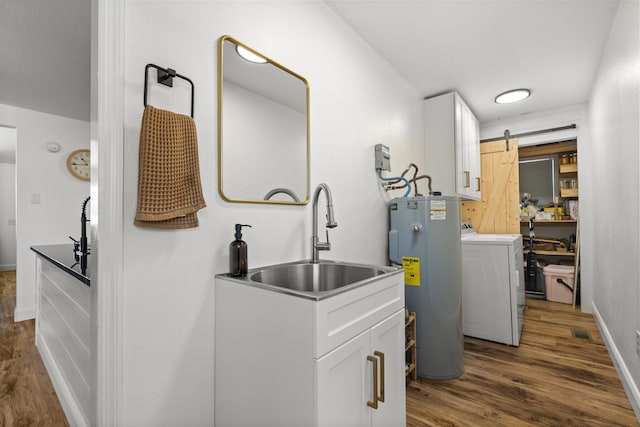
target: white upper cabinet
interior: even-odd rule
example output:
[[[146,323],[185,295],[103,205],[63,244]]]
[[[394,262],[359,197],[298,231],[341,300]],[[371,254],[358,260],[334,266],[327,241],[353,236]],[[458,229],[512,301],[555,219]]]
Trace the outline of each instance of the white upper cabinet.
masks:
[[[481,171],[479,133],[479,125],[476,117],[459,95],[455,91],[427,99],[424,102],[425,126],[425,159],[426,173],[432,177],[432,187],[434,191],[441,191],[443,195],[456,195],[465,200],[481,200]]]

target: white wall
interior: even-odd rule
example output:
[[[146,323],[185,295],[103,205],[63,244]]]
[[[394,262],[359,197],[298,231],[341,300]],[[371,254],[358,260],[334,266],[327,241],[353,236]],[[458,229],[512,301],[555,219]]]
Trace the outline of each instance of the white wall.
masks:
[[[17,280],[15,320],[19,321],[35,317],[36,296],[35,291],[35,253],[30,250],[31,245],[46,244],[70,243],[68,236],[78,237],[80,233],[80,217],[82,201],[89,195],[89,184],[71,176],[66,167],[66,156],[76,148],[89,147],[89,123],[81,121],[6,105],[0,103],[0,124],[17,128],[16,165],[17,178],[16,197]],[[57,153],[47,152],[46,144],[51,141],[57,141],[63,148]],[[40,204],[31,203],[32,195],[40,195]]]
[[[262,200],[269,191],[278,188],[287,188],[293,191],[302,202],[307,198],[307,124],[306,115],[302,112],[238,86],[225,81],[224,94],[224,125],[223,129],[225,166],[223,172],[223,189],[226,197],[236,200]],[[291,197],[280,195],[272,199],[292,201]],[[304,98],[305,92],[301,91],[300,96]],[[271,143],[261,143],[267,140]]]
[[[15,164],[4,163],[0,163],[0,271],[9,270],[14,270],[16,266],[16,228],[15,224],[16,214],[16,193]]]
[[[212,425],[213,418],[214,274],[228,271],[228,245],[233,239],[233,226],[237,221],[254,226],[243,234],[249,246],[249,265],[253,267],[310,257],[311,206],[274,206],[223,203],[217,191],[216,90],[218,37],[229,34],[308,79],[311,90],[311,188],[324,181],[332,188],[338,228],[331,230],[332,251],[322,253],[321,257],[379,264],[387,262],[387,203],[378,190],[374,166],[374,144],[383,143],[390,146],[393,170],[400,173],[410,161],[420,162],[424,154],[422,146],[422,97],[321,2],[129,2],[126,7],[124,224],[123,365],[123,419],[125,425]],[[144,66],[149,63],[172,68],[195,82],[195,114],[203,189],[208,207],[199,212],[200,228],[185,230],[161,231],[138,228],[133,225],[136,201],[138,142],[142,112]],[[149,95],[149,104],[183,113],[188,110],[188,96],[181,95],[179,86],[167,92],[152,86]]]
[[[592,197],[587,204],[582,202],[581,210],[591,212],[595,220],[585,232],[585,236],[589,236],[589,244],[596,246],[597,250],[593,257],[584,260],[583,271],[593,278],[594,285],[593,300],[594,310],[604,324],[605,335],[610,335],[609,348],[616,363],[637,415],[640,419],[640,395],[637,390],[640,383],[640,355],[636,353],[636,330],[640,330],[640,246],[638,216],[640,205],[639,143],[640,95],[640,4],[636,1],[621,1],[590,97],[590,118],[592,133],[592,143],[587,158],[592,184]]]
[[[517,116],[500,119],[493,121],[481,123],[480,134],[480,140],[504,136],[504,130],[509,130],[511,135],[546,129],[558,128],[575,124],[576,128],[535,135],[524,136],[517,138],[520,146],[534,145],[567,140],[579,137],[583,139],[587,138],[589,133],[585,122],[587,118],[587,103],[569,105],[540,112],[523,114]]]

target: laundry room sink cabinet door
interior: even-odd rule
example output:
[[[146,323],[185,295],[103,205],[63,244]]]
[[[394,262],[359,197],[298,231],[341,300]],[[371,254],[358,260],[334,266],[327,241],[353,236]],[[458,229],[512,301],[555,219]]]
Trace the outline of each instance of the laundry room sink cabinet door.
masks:
[[[380,402],[378,410],[372,410],[372,427],[406,426],[406,380],[404,375],[406,362],[404,349],[406,344],[405,327],[405,313],[404,309],[374,327],[371,332],[372,350],[375,356],[376,351],[384,354],[383,362],[385,369],[384,374],[379,372],[380,379],[384,379],[384,384],[379,386],[384,390],[384,402]],[[396,351],[400,346],[401,352]]]
[[[398,349],[404,347],[404,311],[400,311],[386,319],[330,352],[316,361],[317,406],[316,411],[317,427],[369,427],[402,426],[406,424],[405,405],[404,361]]]

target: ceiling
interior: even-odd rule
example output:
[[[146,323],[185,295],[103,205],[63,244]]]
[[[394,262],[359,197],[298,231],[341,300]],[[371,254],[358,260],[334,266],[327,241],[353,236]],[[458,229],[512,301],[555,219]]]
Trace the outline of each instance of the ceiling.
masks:
[[[370,45],[425,97],[451,90],[457,90],[482,122],[587,101],[619,0],[501,0],[437,1],[433,0],[343,1],[326,2],[364,41]],[[82,120],[89,121],[90,65],[90,1],[84,0],[0,0],[0,103],[7,104]],[[493,102],[494,96],[507,89],[529,87],[533,94],[528,100],[512,105],[498,105]]]
[[[453,90],[459,92],[482,123],[506,117],[584,102],[588,99],[618,4],[618,0],[503,0],[499,1],[481,0],[459,1],[412,0],[374,1],[327,1],[328,5],[367,43],[392,65],[401,75],[425,97]],[[531,98],[516,104],[500,105],[494,103],[495,95],[514,88],[528,88],[532,90]]]
[[[91,42],[90,37],[91,1],[85,0],[0,0],[0,103],[86,121],[90,120],[90,66]]]

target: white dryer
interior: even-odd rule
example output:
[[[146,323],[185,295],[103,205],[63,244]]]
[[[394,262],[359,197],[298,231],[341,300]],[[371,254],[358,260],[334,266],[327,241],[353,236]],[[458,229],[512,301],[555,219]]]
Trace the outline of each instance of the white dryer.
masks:
[[[469,224],[463,224],[461,241],[462,245],[462,295],[463,331],[464,335],[515,346],[519,345],[523,324],[523,315],[525,300],[522,237],[518,234],[477,234]]]

